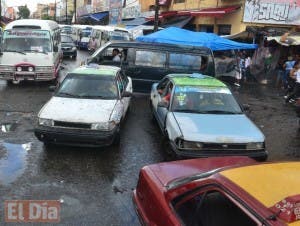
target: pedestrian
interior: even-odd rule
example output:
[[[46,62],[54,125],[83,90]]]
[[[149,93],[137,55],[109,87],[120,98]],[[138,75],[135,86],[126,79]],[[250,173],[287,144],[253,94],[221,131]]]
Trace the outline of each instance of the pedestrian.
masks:
[[[248,55],[246,55],[245,62],[245,77],[244,81],[248,81],[247,80],[249,81],[251,76],[250,70],[251,62],[251,57]]]
[[[276,87],[280,87],[282,84],[282,88],[284,88],[284,76],[285,72],[284,65],[284,59],[283,58],[279,59],[279,60],[276,67],[277,71],[276,86]]]
[[[89,51],[93,53],[96,49],[97,45],[97,43],[95,39],[95,37],[92,37],[91,41],[90,39],[89,47]]]
[[[300,61],[296,61],[293,68],[290,72],[290,76],[289,77],[294,80],[295,83],[293,89],[292,93],[286,98],[286,103],[288,102],[292,102],[292,99],[300,96]]]
[[[291,70],[292,70],[295,63],[295,61],[294,61],[292,56],[289,56],[287,61],[285,62],[283,66],[285,70],[285,71],[283,79],[283,83],[285,84],[283,84],[286,91],[286,97],[287,95],[287,94],[293,90],[294,82],[295,81],[291,79],[289,75]]]
[[[114,50],[113,48],[112,57],[113,55],[112,61],[116,62],[120,62],[121,60],[120,56],[120,52],[119,49],[115,48]]]

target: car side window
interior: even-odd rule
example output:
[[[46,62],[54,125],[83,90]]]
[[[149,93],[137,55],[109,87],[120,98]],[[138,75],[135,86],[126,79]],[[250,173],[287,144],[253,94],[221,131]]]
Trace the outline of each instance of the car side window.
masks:
[[[238,206],[222,193],[218,191],[208,191],[204,193],[198,194],[187,200],[175,207],[176,212],[186,226],[242,226],[253,226],[258,224]]]
[[[136,53],[135,65],[141,66],[158,67],[165,67],[167,56],[166,58],[166,53],[162,52],[157,52],[146,50],[137,50]]]
[[[157,86],[158,93],[161,95],[164,93],[165,93],[167,86],[169,82],[169,80],[170,79],[166,78],[162,80]]]
[[[127,76],[122,72],[120,72],[120,76],[125,88],[126,88],[129,81]]]
[[[201,66],[201,59],[202,59],[200,55],[193,55],[182,53],[170,53],[169,58],[169,66],[171,69],[175,69],[194,70],[200,70]]]

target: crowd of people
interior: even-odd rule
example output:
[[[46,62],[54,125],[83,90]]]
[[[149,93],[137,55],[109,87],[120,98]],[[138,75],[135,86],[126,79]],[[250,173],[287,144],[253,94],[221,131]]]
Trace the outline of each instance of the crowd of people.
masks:
[[[288,102],[292,103],[294,102],[296,98],[300,97],[300,55],[298,54],[293,55],[295,56],[289,56],[286,60],[284,59],[280,59],[278,63],[277,70],[277,78],[276,82],[278,86],[281,86],[285,93],[284,97],[287,104]]]

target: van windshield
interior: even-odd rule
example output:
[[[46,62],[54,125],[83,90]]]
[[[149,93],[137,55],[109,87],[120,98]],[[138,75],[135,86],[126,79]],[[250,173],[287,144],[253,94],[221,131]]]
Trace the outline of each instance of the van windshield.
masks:
[[[4,47],[3,51],[10,52],[8,51],[17,52],[41,52],[45,53],[53,51],[52,50],[50,35],[49,31],[41,30],[23,30],[18,29],[14,30],[8,30],[4,31],[3,38],[3,45]]]

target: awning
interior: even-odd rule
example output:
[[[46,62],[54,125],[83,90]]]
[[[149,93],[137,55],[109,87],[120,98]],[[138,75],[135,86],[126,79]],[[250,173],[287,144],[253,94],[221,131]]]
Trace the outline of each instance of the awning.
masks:
[[[193,10],[175,11],[171,11],[163,12],[159,14],[159,19],[177,16],[197,16],[216,17],[220,17],[224,16],[229,13],[232,13],[236,11],[242,7],[239,5],[235,5],[233,6],[222,7],[214,8],[209,8],[198,10]],[[150,16],[152,17],[148,17],[147,20],[154,20],[154,16]]]
[[[290,34],[287,33],[287,34],[280,36],[271,37],[267,37],[267,40],[270,41],[275,41],[280,44],[284,46],[293,46],[300,45],[300,33]]]
[[[148,23],[148,21],[143,17],[139,17],[129,20],[124,20],[123,18],[122,23],[122,24],[126,26],[127,27],[133,27],[143,25]]]
[[[108,12],[106,10],[105,12],[101,12],[92,14],[89,15],[89,17],[97,21],[102,21],[100,20],[104,19],[104,17],[108,16]]]
[[[225,15],[225,14],[232,13],[239,9],[240,9],[241,6],[228,6],[226,7],[210,8],[199,10],[201,11],[191,11],[191,15],[194,16],[200,16],[217,17],[221,17]]]
[[[193,18],[192,16],[177,16],[179,17],[174,17],[161,24],[161,25],[163,28],[174,27],[182,28],[190,22]]]

